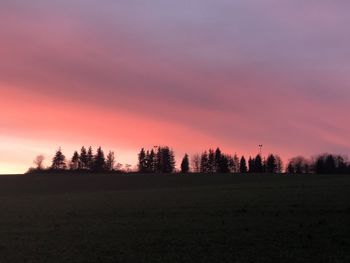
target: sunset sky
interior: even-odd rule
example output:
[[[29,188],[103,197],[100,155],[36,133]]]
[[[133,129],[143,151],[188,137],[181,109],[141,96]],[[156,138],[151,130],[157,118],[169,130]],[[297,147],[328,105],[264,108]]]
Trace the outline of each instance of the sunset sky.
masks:
[[[136,164],[137,153],[141,147],[151,148],[155,145],[168,145],[173,147],[178,159],[186,152],[192,154],[211,147],[221,146],[224,152],[248,156],[258,154],[258,144],[264,144],[264,154],[277,153],[285,160],[297,154],[308,156],[324,152],[350,154],[350,126],[349,122],[350,100],[350,1],[260,0],[93,0],[1,0],[0,8],[0,173],[23,173],[30,167],[35,156],[43,153],[49,166],[54,151],[61,146],[68,158],[83,145],[102,146],[105,151],[114,150],[118,162]]]

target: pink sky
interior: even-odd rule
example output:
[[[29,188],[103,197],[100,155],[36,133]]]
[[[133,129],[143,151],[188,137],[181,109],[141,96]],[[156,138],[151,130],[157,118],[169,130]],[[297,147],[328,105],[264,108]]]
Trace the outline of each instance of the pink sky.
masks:
[[[260,143],[264,144],[264,154],[273,152],[281,155],[285,160],[297,154],[308,156],[324,152],[349,154],[349,141],[350,127],[347,116],[350,109],[350,37],[348,33],[350,3],[340,1],[216,0],[187,0],[83,1],[5,0],[0,3],[0,173],[18,173],[26,171],[37,154],[45,154],[47,166],[55,150],[61,146],[68,157],[83,145],[115,150],[118,162],[135,164],[139,148],[165,144],[173,147],[179,159],[186,152],[192,154],[217,145],[230,154],[256,155]]]

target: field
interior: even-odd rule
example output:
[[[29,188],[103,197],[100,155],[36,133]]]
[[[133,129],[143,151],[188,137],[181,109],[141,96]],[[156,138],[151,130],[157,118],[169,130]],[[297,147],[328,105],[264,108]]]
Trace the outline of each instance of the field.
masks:
[[[295,176],[257,175],[242,176],[232,175],[210,176],[196,175],[186,176],[164,175],[135,175],[131,176],[115,175],[95,175],[23,176],[0,176],[0,263],[51,262],[292,262],[350,262],[350,176],[320,175]]]

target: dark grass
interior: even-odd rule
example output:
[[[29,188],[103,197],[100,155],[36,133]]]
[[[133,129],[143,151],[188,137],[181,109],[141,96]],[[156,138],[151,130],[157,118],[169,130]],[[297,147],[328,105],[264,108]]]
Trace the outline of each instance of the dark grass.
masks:
[[[245,176],[224,175],[214,176],[135,175],[131,176],[115,175],[74,175],[32,176],[0,176],[0,262],[166,262],[346,262],[350,262],[350,176],[345,175],[316,176],[318,175],[298,176],[253,175]]]

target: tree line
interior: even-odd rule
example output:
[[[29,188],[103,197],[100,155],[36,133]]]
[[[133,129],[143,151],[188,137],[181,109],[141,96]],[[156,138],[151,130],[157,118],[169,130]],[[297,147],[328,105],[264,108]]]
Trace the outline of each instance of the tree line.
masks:
[[[88,171],[99,172],[114,171],[117,169],[115,155],[113,151],[109,151],[106,156],[104,152],[101,147],[97,148],[96,154],[94,153],[92,147],[87,148],[83,146],[80,151],[81,152],[75,151],[72,157],[68,161],[60,147],[56,152],[53,158],[50,166],[45,168],[43,165],[44,160],[44,156],[40,155],[35,158],[34,163],[37,166],[34,168],[30,168],[28,173],[42,171],[40,172],[49,171]]]
[[[167,146],[157,146],[151,149],[142,148],[138,154],[138,160],[137,169],[132,170],[130,165],[125,165],[124,170],[121,164],[116,162],[115,152],[111,151],[106,155],[101,147],[98,147],[95,154],[91,146],[87,148],[83,146],[79,151],[74,151],[73,156],[69,159],[64,155],[61,148],[57,150],[49,167],[43,167],[44,156],[38,155],[34,161],[36,167],[29,169],[29,173],[52,171],[113,172],[127,172],[150,173],[170,173],[179,172],[184,174],[189,173],[216,174],[225,174],[230,173],[234,174],[261,173],[278,174],[282,173],[295,174],[306,174],[310,173],[323,174],[335,174],[350,173],[350,165],[345,156],[329,154],[322,154],[310,159],[300,156],[294,157],[289,160],[284,169],[284,165],[280,156],[276,154],[270,154],[265,158],[260,154],[247,159],[243,156],[239,157],[237,154],[231,155],[222,152],[220,148],[206,150],[200,154],[195,154],[190,158],[189,154],[184,154],[178,171],[176,167],[175,155],[173,149]]]

